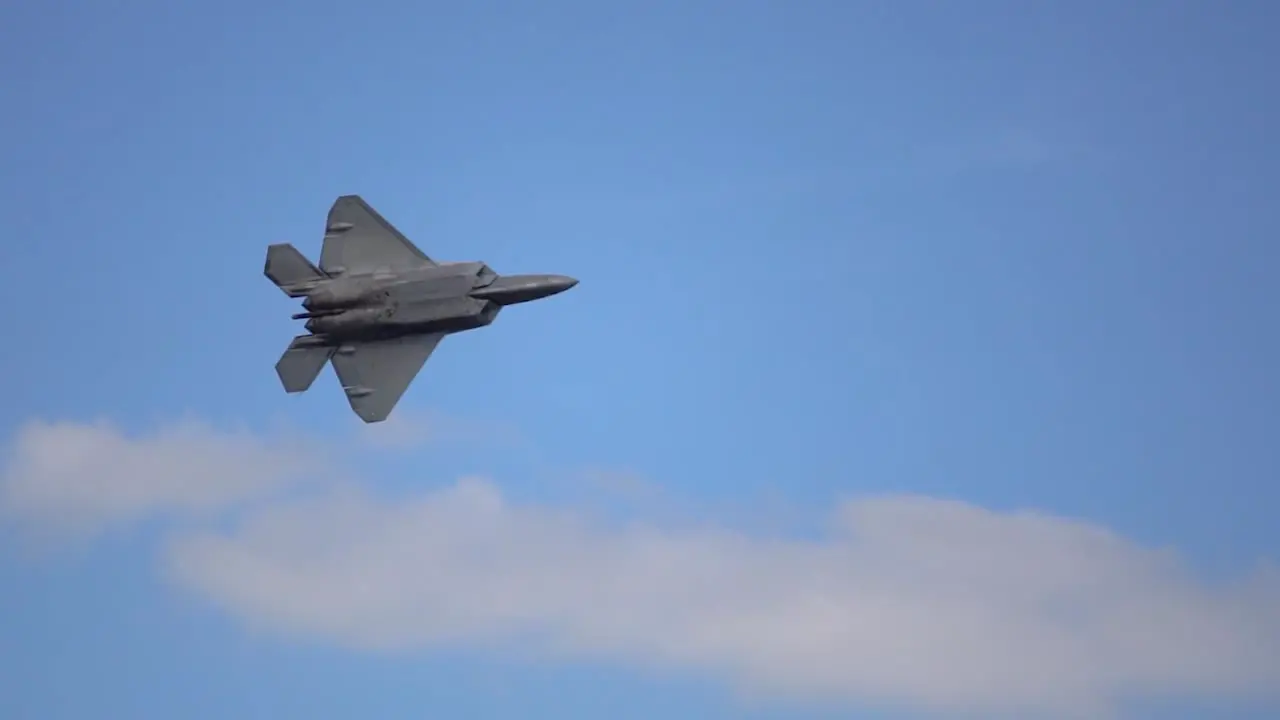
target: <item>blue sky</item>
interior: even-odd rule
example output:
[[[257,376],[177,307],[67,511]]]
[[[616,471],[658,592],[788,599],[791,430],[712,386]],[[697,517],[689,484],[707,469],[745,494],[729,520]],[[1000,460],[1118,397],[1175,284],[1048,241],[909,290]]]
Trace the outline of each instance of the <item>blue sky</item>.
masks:
[[[9,454],[0,470],[0,715],[10,719],[224,717],[874,718],[916,711],[1143,717],[1273,717],[1280,678],[1280,534],[1272,518],[1280,500],[1280,348],[1275,331],[1280,111],[1271,77],[1278,12],[1270,3],[770,2],[314,3],[160,3],[17,3],[0,10],[2,267],[8,338],[0,432]],[[296,330],[291,303],[260,274],[266,244],[290,241],[315,258],[328,204],[358,192],[435,259],[488,261],[498,272],[561,272],[582,280],[570,293],[506,311],[493,327],[445,340],[385,428],[360,428],[328,372],[306,396],[286,397],[270,367]]]

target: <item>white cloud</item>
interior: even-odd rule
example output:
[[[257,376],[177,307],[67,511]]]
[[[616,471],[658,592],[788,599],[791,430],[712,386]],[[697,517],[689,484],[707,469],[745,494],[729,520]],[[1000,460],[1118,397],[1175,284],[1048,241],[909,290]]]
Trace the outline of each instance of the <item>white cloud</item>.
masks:
[[[907,706],[953,716],[1102,716],[1133,697],[1260,694],[1280,688],[1280,584],[1266,571],[1228,586],[1212,586],[1187,573],[1173,552],[1146,549],[1095,525],[1032,513],[999,513],[957,502],[908,495],[854,500],[837,507],[829,535],[819,541],[749,535],[727,527],[673,528],[599,523],[571,510],[509,504],[487,480],[471,479],[392,505],[350,488],[260,505],[232,529],[181,534],[165,555],[174,579],[252,625],[371,651],[463,646],[554,658],[581,658],[685,669],[722,676],[750,695]],[[102,507],[99,467],[117,465],[110,478],[129,473],[135,497],[128,507],[155,507],[191,495],[171,490],[183,465],[150,458],[220,457],[237,442],[205,431],[131,441],[107,432],[108,441],[76,444],[78,460],[44,471],[65,489],[37,506]],[[58,436],[29,432],[18,443],[49,444]],[[228,482],[214,468],[200,482]],[[35,458],[57,456],[38,447],[24,451]],[[96,431],[70,427],[62,438]],[[71,500],[77,489],[88,489],[88,500]]]
[[[650,527],[606,528],[567,513],[506,504],[495,487],[477,479],[411,502],[388,506],[355,493],[264,511],[231,535],[190,537],[172,550],[173,568],[182,582],[255,622],[366,649],[396,649],[508,640],[550,654],[622,659],[724,673],[753,692],[896,703],[953,711],[1076,712],[1093,718],[1121,694],[1226,693],[1280,687],[1280,593],[1261,578],[1233,588],[1209,589],[1182,572],[1171,554],[1145,550],[1094,526],[1033,514],[1002,515],[959,503],[916,497],[884,497],[851,502],[841,508],[835,534],[821,543],[750,537],[725,529],[675,532]]]
[[[110,526],[168,512],[202,513],[222,509],[282,487],[318,470],[314,450],[283,439],[267,443],[246,433],[223,433],[197,422],[182,423],[148,436],[129,437],[108,423],[88,424],[31,422],[19,430],[0,469],[0,511],[48,534],[94,533]]]

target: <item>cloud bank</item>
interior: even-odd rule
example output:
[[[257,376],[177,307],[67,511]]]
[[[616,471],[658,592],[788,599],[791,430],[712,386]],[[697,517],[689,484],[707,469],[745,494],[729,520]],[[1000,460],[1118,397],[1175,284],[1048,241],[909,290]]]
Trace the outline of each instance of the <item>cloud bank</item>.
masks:
[[[130,437],[108,423],[85,424],[32,422],[19,430],[9,447],[0,484],[0,511],[45,534],[90,534],[163,513],[208,514],[324,473],[321,448],[283,438],[268,442],[246,433],[219,432],[199,422],[182,422],[144,437]]]
[[[371,652],[457,647],[688,670],[720,677],[751,696],[897,706],[950,716],[1097,717],[1111,714],[1132,698],[1260,695],[1280,688],[1280,580],[1267,568],[1228,585],[1209,585],[1188,571],[1172,551],[1144,548],[1096,525],[1034,513],[1000,513],[958,502],[909,495],[853,499],[833,509],[830,531],[820,541],[753,535],[729,527],[673,528],[658,525],[602,523],[572,509],[512,504],[486,479],[470,478],[391,504],[349,485],[254,504],[228,529],[184,529],[163,552],[173,580],[252,625]],[[105,426],[32,425],[19,434],[0,481],[0,507],[29,522],[75,520],[95,526],[161,513],[232,505],[289,483],[297,466],[286,448],[199,428],[128,438]]]

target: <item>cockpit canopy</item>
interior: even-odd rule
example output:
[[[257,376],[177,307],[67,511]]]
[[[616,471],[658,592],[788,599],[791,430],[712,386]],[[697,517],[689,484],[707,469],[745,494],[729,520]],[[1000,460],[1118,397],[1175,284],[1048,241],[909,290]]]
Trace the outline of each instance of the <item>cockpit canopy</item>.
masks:
[[[485,287],[493,283],[497,279],[498,274],[490,268],[487,264],[481,263],[477,274],[478,282],[473,286],[476,288]]]

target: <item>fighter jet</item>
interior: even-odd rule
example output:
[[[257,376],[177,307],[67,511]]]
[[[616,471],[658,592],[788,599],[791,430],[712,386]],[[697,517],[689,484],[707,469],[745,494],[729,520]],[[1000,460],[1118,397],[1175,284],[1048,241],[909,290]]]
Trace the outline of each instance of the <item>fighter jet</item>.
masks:
[[[264,274],[289,297],[302,299],[303,312],[293,315],[293,320],[305,319],[306,334],[295,337],[276,365],[276,372],[287,393],[306,392],[330,358],[352,410],[367,424],[385,420],[444,336],[490,325],[504,306],[545,298],[576,286],[578,280],[562,275],[499,275],[483,262],[440,263],[428,257],[358,195],[339,196],[329,211],[318,268],[289,243],[268,246]]]

